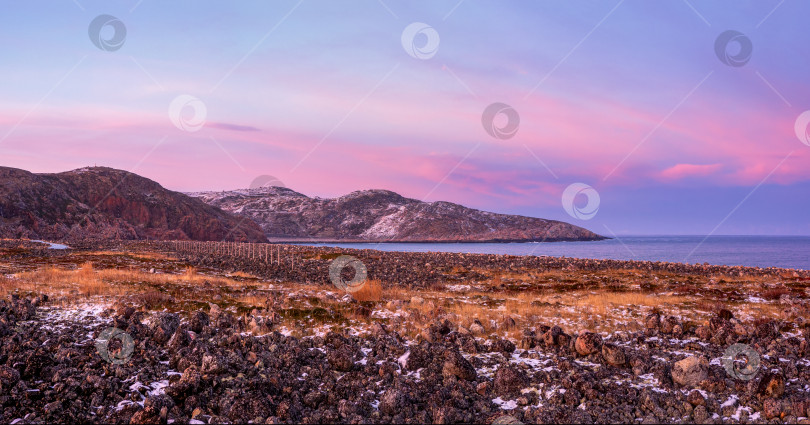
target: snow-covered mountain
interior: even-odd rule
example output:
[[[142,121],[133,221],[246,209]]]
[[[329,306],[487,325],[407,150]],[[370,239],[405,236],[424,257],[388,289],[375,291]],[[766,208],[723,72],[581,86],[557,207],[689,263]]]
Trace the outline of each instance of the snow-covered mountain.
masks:
[[[200,192],[187,194],[224,210],[248,217],[260,225],[269,238],[282,240],[399,241],[415,242],[420,241],[531,241],[598,240],[605,238],[586,229],[563,222],[538,218],[492,213],[469,208],[449,202],[423,202],[405,197],[388,190],[371,190],[357,191],[335,199],[312,198],[284,187],[262,187],[220,192]]]

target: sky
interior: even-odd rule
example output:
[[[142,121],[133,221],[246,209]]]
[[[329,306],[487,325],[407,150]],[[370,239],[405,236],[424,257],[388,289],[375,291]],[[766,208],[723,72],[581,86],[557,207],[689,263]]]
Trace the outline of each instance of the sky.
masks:
[[[423,201],[449,201],[484,210],[568,221],[607,236],[654,234],[755,234],[810,235],[810,144],[804,111],[810,110],[809,46],[806,24],[810,3],[802,0],[714,1],[691,0],[557,1],[447,0],[411,1],[380,0],[344,1],[295,0],[222,2],[204,1],[31,1],[5,1],[0,21],[0,165],[44,173],[100,165],[132,171],[179,191],[222,190],[248,187],[259,176],[273,176],[290,188],[310,196],[335,197],[357,190],[381,188]]]

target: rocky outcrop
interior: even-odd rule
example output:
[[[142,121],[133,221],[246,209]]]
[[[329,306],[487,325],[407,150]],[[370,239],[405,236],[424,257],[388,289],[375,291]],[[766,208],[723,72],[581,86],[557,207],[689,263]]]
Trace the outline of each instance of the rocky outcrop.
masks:
[[[233,215],[186,195],[168,190],[153,181],[129,172],[102,167],[85,168],[56,174],[36,174],[15,168],[0,167],[0,235],[4,237],[75,241],[82,240],[136,239],[237,241],[266,242],[262,231],[255,223]]]
[[[605,238],[583,228],[559,221],[486,212],[447,202],[424,202],[408,198],[387,190],[373,190],[357,191],[335,199],[311,198],[289,189],[280,187],[263,187],[222,192],[203,192],[190,194],[216,207],[248,217],[258,223],[269,238],[293,241],[313,240],[434,242],[439,241],[549,241],[600,240]]]

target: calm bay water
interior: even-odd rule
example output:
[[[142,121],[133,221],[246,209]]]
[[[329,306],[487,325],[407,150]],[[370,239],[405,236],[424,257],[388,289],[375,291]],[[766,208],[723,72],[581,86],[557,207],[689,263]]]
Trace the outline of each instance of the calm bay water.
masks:
[[[360,249],[373,249],[385,251],[422,252],[452,252],[547,256],[583,258],[704,263],[719,265],[733,265],[792,268],[810,270],[810,236],[713,236],[706,238],[702,236],[622,236],[612,239],[593,242],[500,243],[344,243],[306,244],[333,246]]]

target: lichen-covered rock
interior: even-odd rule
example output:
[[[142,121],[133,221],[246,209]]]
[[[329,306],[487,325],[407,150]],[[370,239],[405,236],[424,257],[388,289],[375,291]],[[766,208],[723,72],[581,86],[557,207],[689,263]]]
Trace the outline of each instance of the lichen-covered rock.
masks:
[[[758,390],[759,394],[772,398],[778,399],[785,393],[785,377],[780,373],[776,373],[769,371],[762,376],[759,382],[759,388]]]
[[[327,359],[332,368],[337,371],[344,372],[352,371],[354,364],[354,357],[355,353],[348,347],[344,346],[339,349],[330,350],[327,355]]]
[[[514,366],[500,366],[496,372],[493,383],[493,388],[496,394],[504,396],[513,395],[517,393],[529,384],[529,379],[526,374],[526,373]]]
[[[660,324],[660,315],[657,313],[650,313],[645,319],[645,327],[649,330],[656,330],[659,328]]]
[[[490,345],[490,350],[496,352],[500,352],[508,354],[514,352],[516,348],[515,344],[508,340],[503,338],[495,337]]]
[[[380,412],[385,415],[394,416],[403,411],[407,406],[407,397],[404,392],[397,388],[391,388],[384,393],[380,398],[380,402],[378,407]]]
[[[208,314],[202,311],[195,311],[192,315],[190,322],[190,329],[194,332],[198,334],[202,332],[205,327],[209,326],[210,321]]]
[[[560,327],[555,325],[543,334],[542,339],[544,343],[547,347],[551,347],[557,345],[564,345],[563,337],[564,333]]]
[[[680,325],[680,323],[676,318],[672,316],[668,316],[662,321],[660,328],[662,333],[666,334],[670,334],[674,333],[675,327]]]
[[[173,335],[177,329],[180,323],[180,318],[175,313],[158,313],[154,319],[151,328],[153,340],[158,344],[166,344]]]
[[[610,343],[606,343],[602,345],[601,352],[605,362],[613,366],[622,366],[626,364],[627,360],[626,355],[623,348]]]
[[[602,344],[602,339],[600,335],[595,333],[589,332],[582,332],[576,339],[575,346],[576,350],[580,355],[585,356],[598,352],[601,348]]]
[[[13,387],[20,379],[20,373],[15,369],[8,366],[0,366],[0,387],[7,389]]]
[[[451,349],[444,352],[444,362],[442,372],[443,376],[448,377],[453,376],[463,380],[472,381],[476,379],[477,373],[474,367],[456,350]]]
[[[683,386],[696,387],[708,377],[709,363],[705,357],[690,356],[682,360],[675,362],[671,372],[673,381]]]

